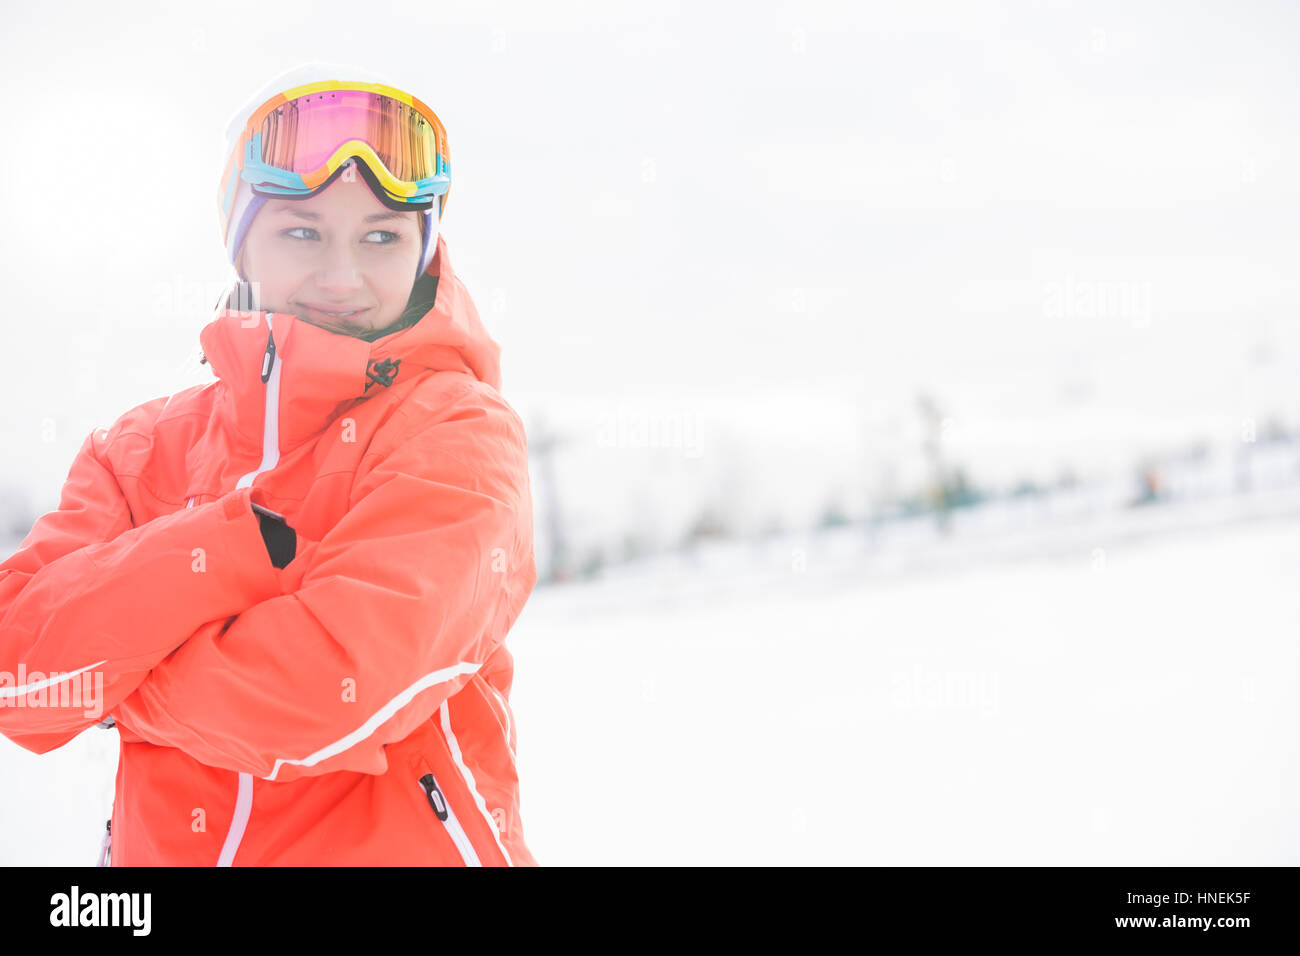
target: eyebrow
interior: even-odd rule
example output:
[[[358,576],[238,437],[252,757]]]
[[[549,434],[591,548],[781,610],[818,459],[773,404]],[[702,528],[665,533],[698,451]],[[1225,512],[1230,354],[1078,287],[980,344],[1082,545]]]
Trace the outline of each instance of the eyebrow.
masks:
[[[275,212],[287,213],[299,218],[317,222],[321,216],[317,213],[285,206],[274,207]],[[368,222],[374,222],[392,220],[398,220],[405,221],[407,214],[395,211],[370,214],[362,220]]]

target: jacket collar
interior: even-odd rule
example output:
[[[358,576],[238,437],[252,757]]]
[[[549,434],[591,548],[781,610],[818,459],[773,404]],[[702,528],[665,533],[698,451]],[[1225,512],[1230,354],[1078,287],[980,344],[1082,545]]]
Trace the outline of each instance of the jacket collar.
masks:
[[[404,319],[411,324],[370,341],[316,327],[293,314],[231,309],[229,295],[200,334],[203,357],[219,380],[219,396],[234,432],[248,443],[261,446],[267,385],[262,376],[271,350],[280,366],[278,435],[281,451],[287,450],[322,430],[350,405],[383,393],[428,371],[465,371],[494,389],[500,389],[500,346],[489,336],[470,297],[451,266],[443,236],[438,235],[436,255],[415,286]]]

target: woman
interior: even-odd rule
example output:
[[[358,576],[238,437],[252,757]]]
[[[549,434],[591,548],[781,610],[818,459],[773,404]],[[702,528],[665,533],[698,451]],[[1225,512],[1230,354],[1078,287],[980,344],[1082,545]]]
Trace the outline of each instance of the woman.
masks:
[[[0,732],[37,754],[57,748],[93,724],[115,725],[122,737],[114,804],[103,855],[111,865],[536,865],[523,840],[509,692],[514,668],[503,641],[536,583],[525,435],[521,420],[500,394],[499,352],[451,265],[437,226],[450,183],[445,133],[431,109],[397,89],[312,65],[280,77],[233,122],[220,198],[227,249],[240,279],[199,338],[217,381],[144,403],[88,437],[71,467],[58,510],[42,516],[0,572],[0,667],[17,676],[0,689]]]

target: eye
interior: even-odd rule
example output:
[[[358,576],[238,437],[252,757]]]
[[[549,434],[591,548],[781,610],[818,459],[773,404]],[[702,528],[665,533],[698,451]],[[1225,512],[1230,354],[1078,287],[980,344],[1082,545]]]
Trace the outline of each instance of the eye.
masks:
[[[310,227],[293,227],[282,232],[285,237],[302,241],[308,241],[320,235],[316,230]],[[388,237],[375,241],[376,245],[388,245],[401,241],[402,237],[400,233],[384,230],[374,230],[367,234],[366,238],[377,236]],[[293,235],[300,232],[313,233],[311,237]]]

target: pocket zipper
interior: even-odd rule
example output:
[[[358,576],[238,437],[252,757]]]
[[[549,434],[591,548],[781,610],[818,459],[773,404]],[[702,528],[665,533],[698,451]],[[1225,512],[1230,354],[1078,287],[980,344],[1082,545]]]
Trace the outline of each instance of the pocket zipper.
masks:
[[[419,784],[435,814],[444,825],[457,848],[466,866],[482,866],[466,834],[432,773],[428,772],[418,779]]]

